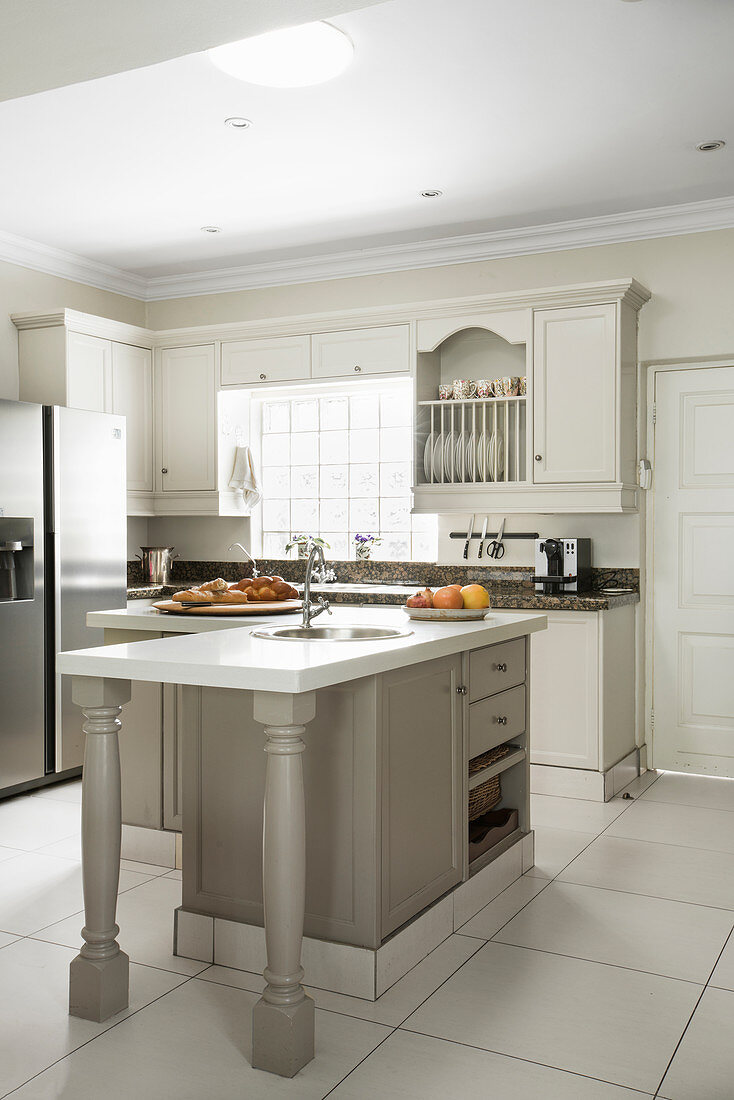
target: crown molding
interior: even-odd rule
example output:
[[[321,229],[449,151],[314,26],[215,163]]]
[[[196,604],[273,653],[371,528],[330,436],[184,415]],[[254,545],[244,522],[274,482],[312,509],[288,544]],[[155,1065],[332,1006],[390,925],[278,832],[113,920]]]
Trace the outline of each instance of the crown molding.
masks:
[[[304,258],[269,262],[178,275],[147,277],[93,261],[83,257],[0,231],[0,260],[143,301],[153,301],[385,273],[587,247],[734,228],[734,196],[723,198],[521,228],[429,240],[415,243],[352,250]]]
[[[144,301],[147,293],[147,278],[89,259],[80,255],[62,250],[0,230],[0,260],[56,277]]]

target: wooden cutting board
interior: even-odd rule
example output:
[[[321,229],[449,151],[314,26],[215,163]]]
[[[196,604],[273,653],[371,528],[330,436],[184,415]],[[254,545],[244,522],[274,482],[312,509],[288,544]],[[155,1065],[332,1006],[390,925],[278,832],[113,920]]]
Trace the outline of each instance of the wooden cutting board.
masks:
[[[185,607],[174,601],[162,601],[156,602],[152,605],[162,612],[204,616],[209,615],[267,615],[301,611],[303,607],[302,599],[273,602],[255,602],[244,604],[215,604],[208,606],[201,606]]]

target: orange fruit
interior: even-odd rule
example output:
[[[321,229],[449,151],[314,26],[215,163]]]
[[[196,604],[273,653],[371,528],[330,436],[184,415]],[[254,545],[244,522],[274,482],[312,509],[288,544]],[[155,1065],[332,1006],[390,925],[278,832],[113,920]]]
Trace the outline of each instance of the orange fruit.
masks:
[[[433,602],[434,608],[443,609],[459,609],[463,608],[464,604],[463,598],[458,586],[450,586],[439,589],[434,593]]]
[[[481,609],[488,608],[490,604],[489,593],[482,585],[476,584],[471,584],[461,588],[461,594],[463,601],[463,606],[468,609]]]

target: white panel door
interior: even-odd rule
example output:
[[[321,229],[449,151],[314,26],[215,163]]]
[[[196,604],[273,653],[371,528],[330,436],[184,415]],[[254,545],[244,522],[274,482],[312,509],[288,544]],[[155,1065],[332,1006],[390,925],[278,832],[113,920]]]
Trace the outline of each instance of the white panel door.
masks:
[[[616,331],[616,305],[610,304],[539,311],[535,313],[533,390],[534,440],[533,479],[535,483],[578,483],[616,481],[617,364]]]
[[[161,349],[158,387],[160,435],[160,485],[163,492],[216,490],[216,407],[215,348],[211,345]]]
[[[90,411],[111,412],[111,345],[110,341],[80,333],[69,331],[67,335],[67,394],[66,403],[68,407]]]
[[[127,491],[153,491],[152,368],[152,350],[124,344],[112,343],[112,412],[126,417],[127,439]]]
[[[708,368],[659,371],[656,375],[655,471],[654,476],[653,600],[654,632],[652,767],[734,777],[734,424],[734,365]]]
[[[378,374],[408,372],[410,368],[410,342],[408,324],[357,330],[320,333],[312,335],[312,374],[314,378],[341,377],[355,377]]]
[[[554,612],[548,611],[548,629],[531,636],[530,715],[530,759],[533,764],[553,765],[596,770],[599,766],[599,614],[595,612]]]

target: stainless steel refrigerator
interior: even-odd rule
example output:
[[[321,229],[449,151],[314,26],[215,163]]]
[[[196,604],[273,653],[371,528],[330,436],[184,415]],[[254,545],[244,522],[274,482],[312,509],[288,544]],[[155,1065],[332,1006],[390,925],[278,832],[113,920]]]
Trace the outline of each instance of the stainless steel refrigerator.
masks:
[[[126,522],[125,417],[72,409],[0,400],[0,797],[78,770],[83,760],[82,715],[72,703],[68,678],[56,675],[55,662],[58,651],[101,645],[100,632],[86,627],[87,611],[126,606]]]

